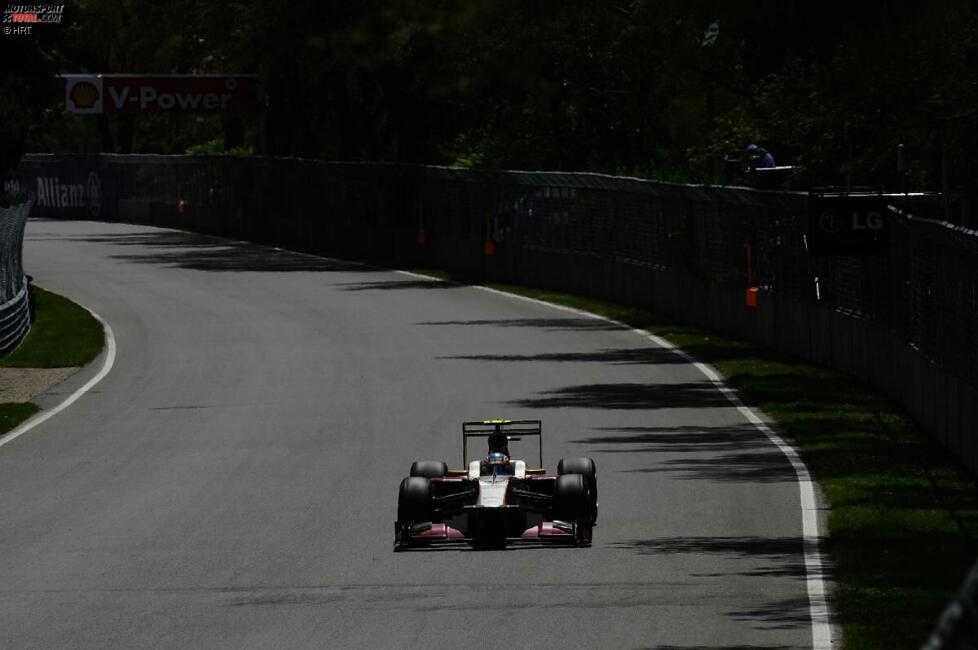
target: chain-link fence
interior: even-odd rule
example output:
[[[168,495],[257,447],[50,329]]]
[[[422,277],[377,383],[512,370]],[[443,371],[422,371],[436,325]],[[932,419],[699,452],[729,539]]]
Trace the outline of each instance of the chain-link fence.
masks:
[[[30,325],[29,300],[29,289],[22,264],[22,249],[25,226],[30,207],[30,203],[9,208],[0,208],[0,355],[4,354],[16,346],[28,332]]]
[[[978,471],[978,451],[973,430],[978,392],[978,234],[931,219],[942,214],[940,203],[923,197],[889,197],[888,240],[884,254],[866,257],[813,257],[808,249],[808,198],[805,194],[684,185],[586,173],[479,171],[402,165],[210,156],[74,156],[32,155],[22,165],[24,188],[36,202],[36,216],[102,218],[184,228],[309,251],[367,258],[402,264],[437,265],[496,278],[565,289],[646,306],[674,317],[750,339],[861,376],[893,394]],[[758,287],[756,309],[744,305],[747,286]]]

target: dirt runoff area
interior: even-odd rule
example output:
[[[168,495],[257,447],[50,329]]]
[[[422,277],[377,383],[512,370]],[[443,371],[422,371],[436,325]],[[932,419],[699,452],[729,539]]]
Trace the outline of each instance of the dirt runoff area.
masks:
[[[35,396],[45,392],[66,379],[80,369],[76,367],[67,368],[0,368],[0,403],[19,403],[31,401]]]

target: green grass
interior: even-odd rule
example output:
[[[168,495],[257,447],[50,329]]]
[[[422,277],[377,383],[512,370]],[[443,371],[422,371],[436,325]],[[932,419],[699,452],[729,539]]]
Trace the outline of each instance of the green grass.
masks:
[[[6,356],[0,359],[0,367],[39,368],[72,367],[85,365],[95,359],[100,353],[104,344],[104,336],[101,324],[85,309],[63,297],[34,286],[36,317],[29,334],[21,344]],[[38,411],[38,407],[32,403],[0,403],[0,434],[9,431]]]
[[[85,309],[63,297],[33,286],[36,303],[36,319],[26,339],[6,357],[0,359],[0,367],[46,368],[83,366],[94,360],[100,353],[104,344],[104,334],[101,324]]]
[[[31,416],[39,410],[37,406],[31,403],[0,403],[0,434],[6,433]]]
[[[575,295],[511,285],[485,284],[493,288],[593,312],[657,334],[718,369],[748,404],[762,409],[792,439],[831,505],[827,548],[836,581],[835,606],[847,648],[917,648],[927,638],[944,606],[954,596],[978,552],[978,487],[974,478],[899,406],[864,383],[842,373],[813,366],[752,344],[723,337],[694,327],[676,325],[643,310]],[[421,273],[463,282],[467,279],[441,270],[418,269]]]

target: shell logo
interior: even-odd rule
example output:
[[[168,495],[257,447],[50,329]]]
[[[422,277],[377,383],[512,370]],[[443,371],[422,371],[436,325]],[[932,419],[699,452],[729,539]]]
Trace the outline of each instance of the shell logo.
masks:
[[[69,113],[78,114],[101,114],[103,110],[103,80],[101,76],[93,75],[64,75],[65,83],[65,108]]]
[[[71,90],[69,96],[75,108],[82,109],[90,109],[94,108],[100,96],[98,89],[94,84],[86,81],[82,81],[75,84]]]

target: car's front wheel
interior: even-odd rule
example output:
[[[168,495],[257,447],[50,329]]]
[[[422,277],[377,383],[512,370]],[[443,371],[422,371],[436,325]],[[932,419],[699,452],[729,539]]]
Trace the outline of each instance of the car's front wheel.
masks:
[[[561,459],[558,464],[557,469],[558,476],[577,474],[583,476],[588,484],[590,509],[590,521],[592,525],[596,524],[598,509],[596,471],[596,466],[592,458],[581,458]]]
[[[589,492],[586,478],[579,474],[569,474],[558,477],[554,488],[553,501],[553,519],[572,522],[581,521],[590,521],[590,505]]]
[[[405,524],[412,524],[430,522],[433,517],[433,493],[430,479],[423,477],[407,477],[401,481],[398,499],[398,522]]]

